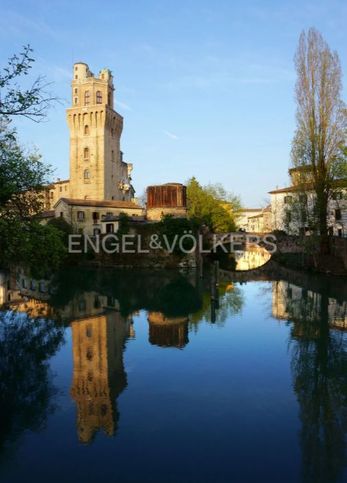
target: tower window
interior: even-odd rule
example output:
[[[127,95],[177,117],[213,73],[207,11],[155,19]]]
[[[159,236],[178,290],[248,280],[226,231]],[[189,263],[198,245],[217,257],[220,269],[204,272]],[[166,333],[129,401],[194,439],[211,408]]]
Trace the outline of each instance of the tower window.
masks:
[[[90,103],[90,93],[88,89],[86,92],[85,90],[84,97],[84,103],[85,105],[89,105]]]
[[[75,95],[76,94],[78,93],[78,89],[76,87],[74,90]]]
[[[114,152],[112,149],[111,154],[111,159],[113,163],[114,161]]]
[[[89,180],[90,178],[90,172],[87,168],[85,171],[84,169],[84,178],[85,180]]]
[[[84,127],[84,133],[85,135],[89,135],[89,127],[90,126],[86,125]]]
[[[78,103],[78,99],[76,96],[74,99],[74,104],[77,104]]]
[[[97,91],[96,94],[96,102],[97,104],[101,104],[102,102],[102,93],[101,91]]]
[[[85,147],[83,153],[84,160],[87,161],[89,160],[89,148],[87,147]]]

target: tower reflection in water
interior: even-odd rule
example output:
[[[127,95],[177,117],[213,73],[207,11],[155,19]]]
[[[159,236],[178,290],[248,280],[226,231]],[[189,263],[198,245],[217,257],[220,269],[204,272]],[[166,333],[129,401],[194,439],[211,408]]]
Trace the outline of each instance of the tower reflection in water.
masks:
[[[132,318],[122,316],[119,311],[106,309],[106,312],[98,315],[92,315],[72,321],[71,323],[73,350],[73,378],[71,390],[71,395],[76,403],[77,411],[77,431],[80,442],[88,444],[99,430],[103,430],[109,437],[116,433],[119,416],[117,408],[117,398],[127,385],[127,378],[123,362],[123,354],[125,342],[132,334]],[[84,294],[83,298],[79,300],[79,306],[83,309],[84,303],[94,297],[94,311],[105,311],[102,302],[106,303],[106,297],[99,297],[92,294]]]

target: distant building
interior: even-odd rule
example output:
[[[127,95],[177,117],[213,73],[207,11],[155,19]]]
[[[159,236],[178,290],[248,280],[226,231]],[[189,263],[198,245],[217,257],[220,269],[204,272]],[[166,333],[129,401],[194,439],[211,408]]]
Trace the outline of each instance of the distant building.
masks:
[[[237,213],[236,218],[236,222],[237,228],[245,231],[249,231],[248,230],[249,225],[248,225],[250,217],[255,216],[261,214],[262,210],[261,208],[243,208]]]
[[[237,228],[243,230],[247,232],[260,233],[266,232],[270,232],[272,228],[271,221],[271,209],[270,205],[265,208],[245,208],[239,211],[236,218],[236,222]]]
[[[262,209],[261,213],[248,217],[248,227],[247,231],[253,233],[260,233],[269,232],[272,230],[271,215],[271,207],[270,205],[263,209]]]

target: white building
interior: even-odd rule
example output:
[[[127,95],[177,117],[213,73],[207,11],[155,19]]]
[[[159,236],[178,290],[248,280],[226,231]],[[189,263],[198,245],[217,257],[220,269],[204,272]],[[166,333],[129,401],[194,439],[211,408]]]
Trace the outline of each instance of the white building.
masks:
[[[245,208],[240,210],[236,218],[236,222],[237,228],[247,232],[256,233],[270,232],[272,228],[271,221],[271,207],[270,205],[265,208]]]
[[[271,222],[273,230],[283,230],[290,234],[310,233],[310,217],[312,220],[315,203],[315,193],[309,182],[298,184],[298,172],[300,168],[289,169],[292,185],[287,187],[277,189],[269,192],[271,199]],[[347,180],[336,181],[336,189],[332,197],[328,203],[328,214],[327,218],[330,235],[342,237],[347,237]]]

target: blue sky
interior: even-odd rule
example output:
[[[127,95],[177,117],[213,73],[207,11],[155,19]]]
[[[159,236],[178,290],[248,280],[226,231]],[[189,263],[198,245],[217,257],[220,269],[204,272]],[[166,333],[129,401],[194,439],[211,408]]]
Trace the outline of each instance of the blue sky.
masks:
[[[125,117],[122,143],[125,159],[134,164],[134,184],[139,197],[147,185],[172,181],[184,182],[194,174],[202,184],[220,182],[230,191],[240,195],[244,206],[264,205],[269,190],[287,184],[287,172],[290,161],[290,146],[295,126],[294,79],[293,57],[300,32],[312,26],[319,29],[332,48],[338,51],[345,73],[347,62],[347,2],[334,0],[208,1],[123,0],[105,1],[30,1],[2,0],[0,20],[0,56],[2,66],[9,55],[20,50],[22,44],[31,43],[37,60],[33,74],[43,74],[53,83],[50,89],[63,100],[51,109],[45,123],[37,124],[27,121],[16,122],[22,141],[28,147],[37,147],[46,161],[56,167],[56,177],[68,178],[68,131],[65,120],[65,110],[70,102],[70,84],[73,62],[85,61],[96,74],[102,67],[110,67],[115,77],[117,111]]]

